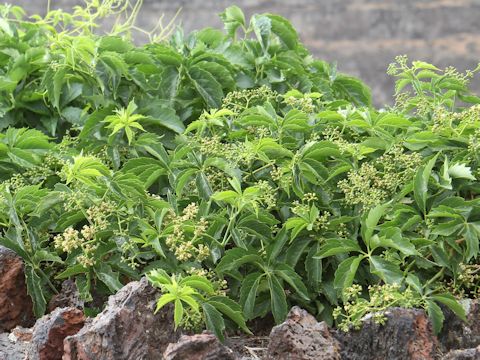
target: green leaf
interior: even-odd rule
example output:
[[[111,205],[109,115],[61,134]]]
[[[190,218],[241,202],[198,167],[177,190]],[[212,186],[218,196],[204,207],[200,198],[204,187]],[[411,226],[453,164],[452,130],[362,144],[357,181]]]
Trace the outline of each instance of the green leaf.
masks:
[[[222,313],[236,323],[239,327],[241,329],[247,333],[252,334],[246,325],[245,319],[243,316],[240,306],[234,301],[224,296],[214,296],[208,299],[208,303],[213,306]]]
[[[257,272],[249,273],[242,282],[240,293],[240,303],[242,304],[244,313],[247,319],[253,319],[255,311],[255,304],[257,296],[258,288],[261,280],[264,274]]]
[[[384,204],[382,205],[378,205],[373,208],[369,210],[367,216],[362,219],[362,228],[361,226],[362,237],[366,245],[370,247],[370,241],[374,232],[379,221],[385,214],[386,209],[388,208],[389,204]]]
[[[118,280],[118,278],[119,274],[113,272],[110,266],[105,263],[103,263],[98,267],[100,268],[95,268],[95,273],[100,281],[102,281],[109,289],[112,293],[115,293],[123,287],[122,283]]]
[[[282,228],[277,234],[273,240],[272,244],[267,248],[267,253],[269,262],[275,259],[276,259],[283,249],[289,238],[288,237],[287,232],[285,227],[282,227]]]
[[[267,276],[268,284],[270,290],[271,308],[275,321],[278,324],[285,320],[288,311],[288,307],[284,290],[280,283],[276,277],[271,275]]]
[[[25,268],[25,272],[27,288],[28,293],[32,299],[33,305],[33,310],[35,317],[39,318],[45,314],[46,308],[46,303],[47,303],[42,285],[42,280],[32,267],[26,264]]]
[[[244,264],[250,263],[259,264],[263,263],[263,260],[261,256],[254,252],[250,252],[242,248],[233,248],[235,249],[228,250],[222,258],[218,265],[216,269],[217,272],[221,273],[238,268]]]
[[[223,93],[221,84],[207,71],[196,65],[193,65],[188,71],[189,75],[193,82],[194,86],[209,108],[220,108],[222,103]]]
[[[467,263],[470,259],[477,258],[480,251],[479,239],[480,239],[480,223],[466,223],[464,228],[463,235],[466,241],[466,245],[467,249],[465,256]]]
[[[282,17],[277,15],[269,14],[267,15],[271,22],[271,30],[281,41],[288,49],[293,50],[297,49],[298,41],[298,37],[297,33],[289,21]]]
[[[156,314],[159,311],[167,304],[174,301],[176,298],[176,296],[172,294],[164,294],[158,299],[155,311]]]
[[[315,256],[320,250],[320,244],[318,243],[311,247],[307,255],[305,262],[305,269],[307,272],[309,282],[315,286],[320,284],[322,280],[323,267],[322,263],[322,259],[316,258]]]
[[[58,255],[43,249],[41,249],[34,252],[33,260],[35,264],[39,264],[41,262],[46,262],[63,263],[63,261]]]
[[[90,292],[91,284],[90,274],[88,273],[85,275],[80,275],[75,278],[75,282],[81,299],[85,301],[85,302],[89,302],[93,300],[93,298]]]
[[[323,245],[321,245],[319,251],[315,255],[316,258],[321,259],[340,254],[352,252],[353,251],[358,252],[362,251],[359,245],[356,241],[349,239],[326,239]]]
[[[299,296],[303,298],[304,300],[309,301],[308,291],[300,276],[297,274],[293,268],[286,264],[281,263],[276,265],[274,273],[284,280],[286,282],[297,292]]]
[[[425,166],[421,166],[417,171],[414,181],[414,197],[417,204],[424,214],[426,214],[426,205],[428,194],[428,184],[429,180],[432,170],[435,165],[439,153],[436,154]]]
[[[383,127],[402,128],[407,128],[411,126],[412,122],[403,116],[395,114],[389,114],[387,113],[378,120],[377,119],[376,125],[379,126]]]
[[[442,328],[444,320],[444,315],[441,309],[435,302],[431,300],[427,300],[427,312],[432,323],[434,334],[439,334]]]
[[[453,178],[459,178],[463,179],[476,180],[475,176],[473,176],[472,172],[470,167],[468,167],[464,164],[454,164],[448,168],[448,174]]]
[[[232,202],[242,195],[240,195],[234,191],[230,190],[219,192],[218,192],[212,195],[211,199],[218,202],[224,201],[230,203],[234,203]]]
[[[270,38],[272,26],[272,20],[266,16],[256,14],[251,19],[251,25],[257,38],[260,43],[265,54],[266,54],[270,44]]]
[[[154,104],[141,110],[148,117],[142,122],[149,125],[157,125],[168,129],[180,134],[185,130],[185,126],[177,114],[175,110],[169,107],[161,106],[156,105],[158,104]]]
[[[364,256],[360,256],[348,258],[341,262],[335,272],[334,283],[334,287],[343,291],[352,285],[356,273],[360,263]]]
[[[412,256],[416,255],[420,255],[413,244],[406,238],[402,237],[401,229],[396,227],[390,227],[380,233],[377,242],[377,246],[397,249],[404,254]]]
[[[207,279],[201,276],[192,275],[190,276],[184,277],[179,283],[180,285],[184,285],[189,286],[196,289],[204,291],[205,293],[210,295],[214,293],[214,289],[210,281]]]
[[[177,298],[174,302],[174,317],[175,329],[179,328],[178,327],[181,323],[183,318],[184,310],[183,305],[181,300]]]
[[[220,14],[225,26],[225,29],[229,35],[229,36],[234,37],[237,29],[241,26],[245,27],[246,23],[245,21],[245,17],[241,9],[237,6],[234,5],[227,8],[224,12]]]
[[[466,322],[467,320],[465,310],[461,304],[456,300],[454,296],[448,293],[444,293],[444,294],[433,295],[431,298],[437,302],[439,302],[443,304],[449,308],[451,310],[461,319]]]
[[[366,85],[359,80],[354,77],[341,74],[339,74],[333,83],[332,88],[336,91],[342,96],[346,99],[352,101],[356,105],[369,107],[371,103],[371,92],[367,85]]]
[[[221,313],[212,305],[205,301],[202,306],[205,318],[206,328],[211,331],[223,342],[224,340],[224,336],[225,324]]]
[[[184,170],[179,174],[177,176],[175,188],[175,192],[178,198],[181,198],[183,191],[184,187],[190,182],[197,172],[198,170],[194,168],[190,168]]]
[[[65,270],[56,276],[55,279],[63,279],[71,277],[79,274],[86,273],[90,271],[82,265],[78,264],[76,264],[69,267]]]
[[[384,281],[389,284],[396,283],[400,283],[403,279],[403,274],[399,267],[395,264],[379,256],[371,256],[369,259],[372,273],[377,275]]]
[[[202,172],[198,172],[196,178],[196,184],[199,195],[205,200],[209,200],[213,192],[209,183],[207,176]]]

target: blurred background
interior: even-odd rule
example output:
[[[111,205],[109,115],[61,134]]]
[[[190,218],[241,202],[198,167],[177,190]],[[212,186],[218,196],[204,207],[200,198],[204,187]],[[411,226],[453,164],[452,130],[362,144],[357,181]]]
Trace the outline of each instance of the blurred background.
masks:
[[[147,29],[155,25],[159,17],[163,14],[167,23],[181,7],[182,9],[176,21],[189,31],[208,26],[220,28],[222,26],[217,14],[229,6],[235,4],[241,7],[247,15],[259,12],[272,12],[286,17],[292,22],[306,45],[316,57],[337,63],[339,70],[359,77],[372,88],[376,105],[392,104],[393,80],[385,74],[388,65],[396,55],[407,54],[410,59],[427,61],[441,67],[452,65],[460,70],[473,69],[480,61],[480,0],[263,0],[239,0],[235,1],[215,0],[145,0],[138,19],[138,25]],[[49,0],[10,0],[9,3],[23,6],[30,14],[35,13],[44,14]],[[82,4],[82,0],[50,0],[51,8],[61,8],[65,10],[75,5]],[[477,94],[480,90],[480,79],[473,79],[472,86]]]

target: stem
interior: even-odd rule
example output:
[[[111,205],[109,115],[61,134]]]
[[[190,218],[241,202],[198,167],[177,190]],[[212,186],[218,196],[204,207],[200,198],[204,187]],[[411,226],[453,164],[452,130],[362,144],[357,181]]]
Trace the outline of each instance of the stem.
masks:
[[[37,268],[38,271],[42,277],[55,294],[58,294],[58,292],[54,285],[53,284],[50,280],[48,276],[45,274],[41,268]]]
[[[436,280],[442,276],[445,270],[445,267],[442,267],[439,272],[436,273],[430,280],[425,283],[424,288],[424,289],[429,285],[431,284]]]
[[[240,212],[237,212],[232,216],[231,217],[224,235],[224,237],[221,243],[224,248],[231,236],[231,227],[232,227],[235,220],[239,213]]]

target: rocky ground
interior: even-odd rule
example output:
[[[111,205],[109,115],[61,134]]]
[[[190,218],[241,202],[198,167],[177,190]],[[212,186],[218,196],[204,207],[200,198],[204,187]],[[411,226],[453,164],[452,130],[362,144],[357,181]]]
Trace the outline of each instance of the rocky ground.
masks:
[[[385,360],[427,360],[431,359],[454,360],[480,359],[480,302],[471,300],[464,303],[468,314],[468,322],[464,323],[449,312],[445,312],[446,321],[443,332],[437,336],[433,334],[431,324],[423,310],[394,308],[388,310],[386,325],[379,325],[367,318],[361,330],[346,333],[332,329],[298,307],[292,308],[285,322],[273,328],[268,336],[232,336],[222,345],[214,335],[206,332],[194,335],[183,335],[173,329],[172,309],[168,306],[153,315],[154,304],[159,294],[145,279],[129,283],[115,295],[110,297],[106,309],[94,318],[85,318],[82,305],[71,282],[64,282],[61,294],[50,301],[50,313],[33,323],[32,305],[26,293],[22,261],[12,252],[0,246],[0,360],[158,360],[255,360],[259,359],[300,360]]]

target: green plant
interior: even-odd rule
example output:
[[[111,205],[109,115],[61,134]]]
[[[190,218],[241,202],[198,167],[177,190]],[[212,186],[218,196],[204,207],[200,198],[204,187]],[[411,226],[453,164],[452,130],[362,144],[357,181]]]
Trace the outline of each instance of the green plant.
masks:
[[[256,14],[248,21],[238,7],[229,7],[222,15],[226,32],[208,28],[186,35],[180,30],[165,38],[136,47],[129,38],[138,8],[109,35],[95,35],[95,24],[102,14],[125,15],[124,2],[92,2],[71,14],[55,11],[26,21],[20,8],[1,6],[0,41],[1,118],[0,126],[0,244],[16,251],[25,261],[28,290],[39,317],[63,279],[72,278],[87,306],[143,275],[162,290],[158,308],[173,302],[176,326],[195,330],[206,327],[222,338],[225,331],[239,327],[248,332],[246,322],[273,315],[274,322],[282,322],[290,306],[298,304],[319,318],[346,328],[359,325],[366,312],[381,312],[393,305],[425,307],[438,331],[443,320],[442,303],[461,317],[465,316],[455,297],[478,296],[477,276],[479,263],[480,209],[479,197],[480,99],[469,92],[468,81],[474,72],[462,75],[452,69],[440,70],[429,64],[400,58],[388,71],[398,77],[396,92],[410,91],[397,97],[396,107],[378,110],[371,106],[369,89],[357,79],[338,73],[334,66],[312,59],[287,20],[272,14]]]
[[[147,275],[150,282],[161,288],[163,293],[157,302],[156,312],[170,302],[174,302],[174,317],[175,327],[181,325],[184,320],[184,305],[188,306],[190,310],[197,314],[203,313],[204,320],[207,328],[213,331],[219,338],[223,340],[223,332],[225,327],[223,315],[227,316],[237,324],[245,332],[250,333],[245,323],[240,306],[236,303],[225,296],[218,294],[211,282],[205,277],[196,275],[192,275],[184,277],[175,275],[169,276],[164,270],[155,270]]]

